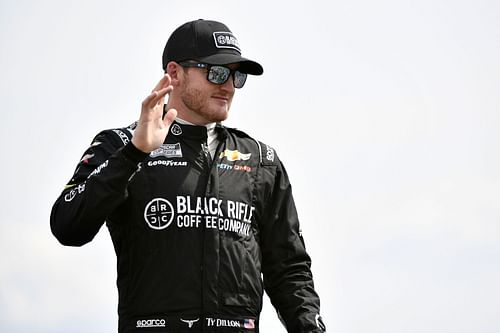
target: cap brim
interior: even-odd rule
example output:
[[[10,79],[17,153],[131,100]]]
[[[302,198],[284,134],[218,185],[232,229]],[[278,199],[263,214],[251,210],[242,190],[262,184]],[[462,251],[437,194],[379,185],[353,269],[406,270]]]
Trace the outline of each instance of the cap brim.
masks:
[[[234,63],[239,63],[240,65],[239,71],[243,73],[254,75],[259,75],[263,74],[263,67],[258,63],[235,54],[227,54],[220,53],[209,56],[201,58],[196,60],[209,64],[216,65],[226,65]]]

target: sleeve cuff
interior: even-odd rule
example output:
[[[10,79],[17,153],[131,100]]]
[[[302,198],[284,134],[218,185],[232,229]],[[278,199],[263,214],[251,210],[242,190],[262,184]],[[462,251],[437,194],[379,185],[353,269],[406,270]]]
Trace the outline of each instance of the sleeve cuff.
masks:
[[[140,150],[133,145],[132,142],[128,142],[122,149],[122,153],[125,158],[135,164],[137,164],[143,161],[150,154]]]

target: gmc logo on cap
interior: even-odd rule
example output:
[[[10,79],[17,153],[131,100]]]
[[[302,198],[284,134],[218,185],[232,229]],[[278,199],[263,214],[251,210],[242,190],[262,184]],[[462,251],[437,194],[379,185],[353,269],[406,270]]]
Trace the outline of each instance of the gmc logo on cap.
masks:
[[[216,47],[219,48],[229,48],[234,49],[241,53],[240,49],[239,44],[236,38],[232,33],[228,32],[214,32],[213,34],[215,42]]]

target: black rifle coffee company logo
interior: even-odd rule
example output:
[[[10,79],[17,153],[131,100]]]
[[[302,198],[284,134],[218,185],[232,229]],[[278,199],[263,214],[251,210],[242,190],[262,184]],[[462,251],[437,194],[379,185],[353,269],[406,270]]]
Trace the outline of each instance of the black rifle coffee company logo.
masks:
[[[215,229],[238,234],[245,237],[250,235],[252,222],[252,218],[255,208],[249,204],[244,202],[229,200],[223,200],[215,197],[181,196],[177,196],[173,203],[163,198],[157,198],[153,199],[145,206],[144,213],[144,217],[147,224],[151,229],[160,230],[167,228],[171,223],[177,228],[198,228]]]
[[[144,214],[144,218],[150,228],[157,230],[161,230],[166,228],[172,223],[174,216],[174,209],[172,205],[168,200],[161,198],[155,198],[148,203],[145,209]]]

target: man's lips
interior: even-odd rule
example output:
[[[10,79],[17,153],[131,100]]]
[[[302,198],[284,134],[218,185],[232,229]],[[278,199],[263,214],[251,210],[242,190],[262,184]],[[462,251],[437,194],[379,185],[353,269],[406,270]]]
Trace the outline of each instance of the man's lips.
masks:
[[[225,102],[229,101],[229,97],[225,96],[216,95],[212,96],[212,98],[217,99],[223,101],[227,101]]]

